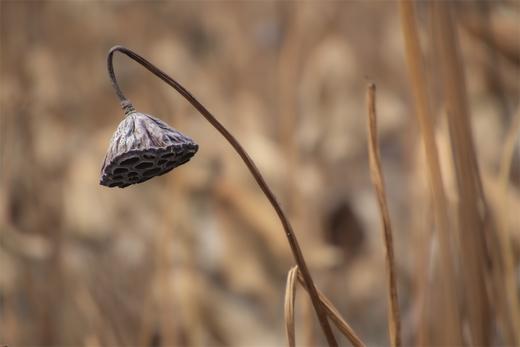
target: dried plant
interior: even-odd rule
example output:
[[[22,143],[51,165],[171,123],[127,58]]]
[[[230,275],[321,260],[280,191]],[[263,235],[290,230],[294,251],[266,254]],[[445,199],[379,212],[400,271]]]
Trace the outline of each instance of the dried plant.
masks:
[[[448,218],[448,205],[441,173],[438,151],[434,136],[434,129],[427,89],[427,84],[421,52],[417,27],[414,10],[414,4],[408,0],[401,0],[399,4],[401,23],[405,44],[406,55],[413,95],[415,100],[416,114],[422,137],[428,168],[427,174],[432,196],[437,234],[440,242],[441,276],[440,287],[444,317],[445,333],[442,337],[444,344],[462,345],[462,337],[461,314],[458,307],[458,293],[456,285],[457,280],[456,271],[456,262],[454,256],[454,249],[452,241],[453,234]]]
[[[190,139],[160,120],[148,115],[136,112],[130,107],[124,119],[119,125],[110,142],[109,148],[103,164],[100,184],[110,187],[116,186],[123,188],[129,185],[143,182],[155,176],[162,175],[187,162],[196,152],[199,146]]]
[[[318,290],[318,294],[321,301],[329,317],[336,326],[344,335],[350,341],[353,346],[358,347],[364,347],[365,345],[363,342],[347,322],[343,319],[341,315],[338,311],[326,296]],[[298,280],[305,290],[309,291],[307,287],[301,272],[298,270]]]
[[[337,342],[332,331],[326,315],[325,310],[321,302],[316,288],[291,225],[277,200],[253,161],[235,137],[190,93],[181,85],[143,57],[132,51],[122,46],[115,46],[109,52],[107,58],[107,66],[110,79],[124,111],[126,116],[134,114],[134,109],[131,103],[123,94],[117,82],[113,67],[113,53],[118,52],[123,53],[143,66],[177,91],[199,111],[201,115],[221,133],[237,152],[246,165],[277,213],[282,223],[287,238],[295,259],[301,272],[319,320],[320,324],[330,346],[337,346]],[[165,173],[166,171],[155,170],[154,173],[147,175],[142,175],[143,181],[152,177],[156,174]],[[120,182],[120,186],[129,185],[124,181],[115,181],[112,177],[112,185],[118,185],[113,182]],[[136,156],[138,162],[144,159],[145,151],[139,152],[142,156]],[[133,144],[133,147],[144,148],[148,148],[147,145],[141,145]],[[183,163],[180,161],[170,166],[169,170]],[[147,140],[152,137],[140,137],[135,140]],[[197,148],[193,146],[193,151]]]
[[[485,286],[487,266],[494,267],[490,264],[486,266],[486,262],[491,260],[488,249],[493,253],[496,243],[483,190],[471,130],[470,116],[467,101],[463,66],[461,60],[456,34],[451,16],[450,2],[432,2],[432,16],[434,40],[438,49],[439,64],[447,115],[459,200],[458,207],[458,232],[460,241],[461,265],[465,271],[461,271],[464,282],[464,297],[470,331],[473,344],[481,346],[490,345],[490,315],[491,309]],[[490,242],[486,245],[486,234]]]
[[[490,211],[484,189],[476,152],[463,63],[458,38],[456,23],[453,17],[453,2],[429,2],[432,28],[432,49],[439,72],[438,76],[442,92],[442,101],[446,111],[449,139],[445,141],[447,151],[443,153],[455,182],[454,207],[453,222],[449,221],[446,209],[448,205],[443,186],[427,89],[426,78],[412,2],[403,0],[400,4],[402,27],[405,40],[407,59],[417,110],[417,115],[425,146],[429,177],[433,195],[433,204],[437,218],[441,266],[437,274],[440,278],[443,291],[440,295],[433,291],[431,296],[441,300],[442,306],[438,309],[445,318],[437,322],[429,322],[430,327],[440,333],[422,342],[427,344],[438,343],[448,344],[490,345],[493,341],[493,328],[495,318],[505,340],[511,345],[518,345],[518,302],[512,282],[512,260],[504,225],[504,215],[498,212],[500,232],[495,225],[495,220]],[[502,177],[502,186],[506,180]],[[464,296],[457,295],[463,291]]]
[[[127,69],[136,67],[113,51],[117,80],[139,109],[123,101],[124,117],[107,118],[104,110],[115,104],[106,89],[98,58],[112,36],[129,37],[162,67],[175,66],[176,78],[201,87],[205,100],[254,157],[292,225],[316,283],[318,301],[340,345],[520,346],[519,262],[520,248],[519,82],[520,54],[519,8],[514,1],[422,2],[288,2],[283,4],[224,2],[153,4],[145,1],[122,7],[102,2],[80,3],[0,1],[1,62],[0,121],[0,345],[103,346],[242,346],[247,344],[305,346],[326,345],[302,271],[287,246],[286,232],[236,154],[204,123],[188,136],[182,134],[200,108],[179,85],[176,89],[191,102],[164,102],[178,96],[131,81],[138,76]],[[367,154],[365,89],[366,73],[386,90],[377,95],[377,125],[374,99]],[[188,160],[196,160],[195,165],[144,186],[120,189],[168,172]],[[171,87],[173,82],[164,73],[153,71]],[[137,97],[157,109],[148,113]],[[401,3],[402,32],[396,21]],[[161,120],[145,113],[170,116]],[[92,177],[103,186],[92,187]],[[407,68],[410,80],[402,80]]]
[[[372,83],[368,86],[367,95],[368,125],[368,144],[370,169],[372,181],[375,189],[380,210],[383,228],[383,237],[385,245],[386,255],[388,290],[388,297],[389,309],[388,318],[390,341],[392,347],[401,346],[400,325],[401,327],[397,289],[396,268],[394,256],[394,252],[392,230],[385,189],[381,165],[377,132],[376,95],[376,85]]]
[[[296,288],[297,281],[306,290],[308,291],[307,287],[301,274],[298,270],[298,266],[295,266],[289,270],[287,277],[285,299],[284,309],[286,332],[289,347],[296,347],[295,328],[295,310]],[[319,297],[329,317],[336,326],[351,343],[354,347],[364,347],[366,346],[346,321],[341,316],[341,315],[329,300],[318,290]]]

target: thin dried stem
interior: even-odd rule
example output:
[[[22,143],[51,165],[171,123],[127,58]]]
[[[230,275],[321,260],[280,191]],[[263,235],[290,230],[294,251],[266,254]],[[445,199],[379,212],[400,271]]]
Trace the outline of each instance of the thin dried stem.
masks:
[[[387,205],[386,195],[381,165],[380,159],[379,144],[377,133],[376,96],[376,85],[372,83],[368,86],[367,95],[368,125],[368,139],[369,157],[371,177],[376,193],[380,210],[383,228],[383,235],[386,252],[386,260],[388,288],[388,300],[389,306],[388,319],[390,342],[391,346],[396,347],[401,346],[400,325],[401,327],[396,278],[396,271],[394,255],[392,231],[389,211]]]
[[[344,320],[339,312],[330,301],[322,292],[318,290],[319,298],[329,317],[336,326],[344,335],[351,343],[355,347],[365,347],[365,345],[362,341],[346,321]],[[298,272],[298,280],[303,287],[308,293],[308,289],[305,283],[301,272]]]
[[[426,79],[419,41],[413,5],[411,0],[400,0],[399,4],[402,29],[405,43],[406,54],[413,94],[416,105],[416,114],[423,140],[428,168],[428,177],[433,198],[433,206],[440,245],[441,273],[441,291],[444,302],[443,307],[444,314],[442,319],[446,328],[446,332],[443,343],[453,345],[463,345],[462,338],[461,315],[458,308],[458,299],[456,283],[457,279],[455,272],[456,264],[452,248],[451,231],[448,219],[447,204],[441,173],[438,150],[435,141],[429,101],[426,86]]]
[[[287,277],[287,281],[286,288],[284,309],[286,329],[286,333],[289,347],[296,347],[295,330],[295,312],[294,305],[295,307],[296,288],[298,268],[299,267],[295,266],[289,270]]]
[[[107,58],[107,65],[109,76],[118,97],[125,112],[133,108],[131,104],[122,92],[115,77],[112,60],[114,52],[121,52],[140,64],[173,88],[187,100],[231,145],[243,161],[261,189],[275,210],[282,224],[293,255],[298,266],[309,289],[309,294],[322,329],[326,337],[329,346],[334,347],[338,345],[326,316],[324,309],[321,305],[315,285],[307,266],[302,252],[295,234],[289,221],[282,209],[278,201],[258,169],[254,162],[239,142],[196,98],[179,83],[147,60],[136,53],[122,46],[114,46],[109,52]]]

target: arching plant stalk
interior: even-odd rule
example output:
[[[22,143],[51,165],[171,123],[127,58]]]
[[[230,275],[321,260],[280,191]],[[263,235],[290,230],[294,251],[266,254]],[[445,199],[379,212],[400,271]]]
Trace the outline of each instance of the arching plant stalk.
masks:
[[[135,114],[135,110],[130,102],[123,94],[117,82],[113,67],[113,56],[116,51],[124,54],[140,64],[173,88],[195,107],[199,112],[231,145],[242,159],[263,192],[275,210],[282,224],[293,255],[307,287],[312,302],[320,323],[329,345],[334,347],[338,345],[332,331],[313,280],[307,266],[302,252],[293,229],[288,220],[279,203],[253,161],[239,142],[197,99],[180,84],[161,70],[144,58],[131,50],[122,46],[115,46],[108,51],[107,62],[108,73],[116,93],[127,116]],[[182,164],[182,162],[172,164],[172,168]],[[144,171],[144,179],[150,179]],[[157,173],[161,174],[167,172],[163,170]]]

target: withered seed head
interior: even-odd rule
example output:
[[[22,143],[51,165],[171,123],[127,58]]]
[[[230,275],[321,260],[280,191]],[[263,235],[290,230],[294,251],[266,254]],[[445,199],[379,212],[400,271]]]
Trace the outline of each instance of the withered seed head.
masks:
[[[191,139],[187,137],[160,120],[149,115],[137,112],[130,108],[128,114],[119,125],[112,137],[101,171],[100,184],[106,186],[123,188],[132,184],[143,182],[155,176],[163,175],[176,167],[186,163],[198,151],[198,145]]]

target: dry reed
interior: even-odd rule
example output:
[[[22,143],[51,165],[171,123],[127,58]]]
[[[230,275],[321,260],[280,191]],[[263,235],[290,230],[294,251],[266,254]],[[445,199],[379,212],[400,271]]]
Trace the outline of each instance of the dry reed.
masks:
[[[400,0],[399,4],[401,23],[405,44],[405,48],[410,80],[416,108],[416,115],[423,141],[428,169],[427,173],[433,199],[433,206],[437,234],[440,242],[441,274],[440,284],[443,317],[442,321],[445,328],[443,337],[443,344],[462,345],[462,336],[461,315],[458,308],[456,266],[452,245],[452,231],[448,218],[448,207],[442,178],[438,151],[434,136],[434,130],[430,108],[430,103],[428,99],[426,76],[419,42],[418,31],[412,2],[408,0]]]
[[[471,129],[470,117],[467,101],[465,82],[457,38],[450,11],[450,3],[444,2],[432,2],[432,14],[434,38],[439,58],[440,72],[447,112],[452,151],[459,197],[458,204],[458,223],[460,243],[462,274],[464,282],[465,299],[473,345],[489,345],[490,339],[490,309],[485,286],[486,277],[484,259],[487,259],[485,232],[490,236],[495,232],[491,229],[485,230],[488,217],[487,205],[484,197]]]
[[[389,306],[388,319],[388,326],[391,347],[401,346],[400,326],[401,326],[398,296],[397,291],[396,269],[393,244],[392,230],[389,211],[387,203],[385,188],[381,164],[377,131],[376,96],[376,86],[372,82],[368,87],[367,92],[368,142],[370,170],[372,182],[375,189],[380,210],[382,223],[383,237],[386,253],[386,265],[388,292],[388,302]]]

